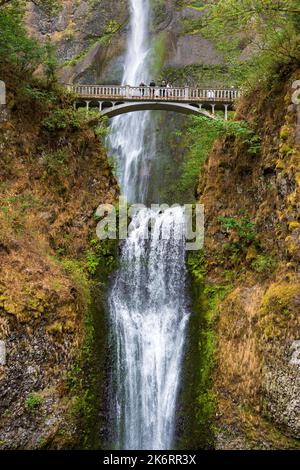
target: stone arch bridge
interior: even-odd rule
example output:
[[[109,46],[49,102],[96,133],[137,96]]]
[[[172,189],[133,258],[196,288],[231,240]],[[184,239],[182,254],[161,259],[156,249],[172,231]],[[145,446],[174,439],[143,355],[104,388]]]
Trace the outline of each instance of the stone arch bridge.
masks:
[[[156,110],[174,111],[185,114],[203,115],[214,120],[216,110],[223,110],[225,120],[228,120],[228,111],[233,108],[234,102],[239,98],[239,92],[236,88],[224,89],[218,89],[182,87],[150,87],[146,86],[140,87],[123,86],[83,85],[67,85],[68,90],[77,95],[74,104],[74,108],[84,107],[88,110],[97,108],[101,114],[110,118],[133,111]]]

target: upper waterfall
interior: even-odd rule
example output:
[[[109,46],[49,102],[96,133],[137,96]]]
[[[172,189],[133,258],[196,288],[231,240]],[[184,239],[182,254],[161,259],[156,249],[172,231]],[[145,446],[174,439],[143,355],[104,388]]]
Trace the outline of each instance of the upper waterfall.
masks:
[[[148,184],[151,164],[151,159],[154,158],[156,149],[154,131],[149,112],[131,114],[115,118],[112,123],[110,135],[108,141],[111,155],[116,156],[118,161],[120,183],[123,195],[132,203],[141,203],[145,201],[147,197]],[[141,81],[148,84],[150,76],[150,59],[151,47],[149,37],[150,15],[150,0],[130,0],[130,29],[127,46],[122,83],[126,85],[139,85]]]
[[[149,38],[150,12],[150,5],[149,0],[130,0],[130,7],[131,13],[130,18],[130,31],[128,41],[122,81],[123,85],[139,85],[140,81],[148,82],[150,78],[149,70],[150,66],[150,54],[151,50]]]

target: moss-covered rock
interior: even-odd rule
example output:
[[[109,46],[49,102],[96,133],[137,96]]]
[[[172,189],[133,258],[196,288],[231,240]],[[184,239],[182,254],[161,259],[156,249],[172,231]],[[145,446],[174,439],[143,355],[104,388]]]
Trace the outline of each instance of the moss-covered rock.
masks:
[[[9,120],[0,129],[0,179],[6,183],[0,185],[0,339],[4,342],[7,353],[6,365],[0,365],[0,416],[0,437],[2,449],[66,448],[87,444],[81,437],[88,435],[91,419],[86,418],[84,412],[90,417],[90,407],[85,408],[83,413],[74,413],[74,402],[88,395],[89,390],[98,395],[93,404],[93,422],[103,403],[100,398],[101,383],[94,381],[91,386],[87,379],[93,366],[81,373],[81,387],[74,393],[68,386],[69,371],[78,363],[90,335],[87,319],[99,299],[92,294],[94,282],[90,274],[86,253],[90,248],[90,239],[95,237],[96,229],[95,211],[100,203],[113,203],[118,196],[118,187],[95,127],[102,125],[94,115],[81,115],[72,112],[72,104],[64,91],[29,77],[16,78],[7,68],[7,86],[12,97]],[[23,90],[30,87],[44,96],[44,100],[38,101]],[[100,337],[105,334],[104,327],[92,319],[90,323]],[[96,442],[99,448],[102,437],[99,432]],[[36,396],[44,397],[37,406]],[[93,364],[86,359],[86,367]],[[92,339],[93,349],[98,349]],[[103,358],[105,353],[99,348]]]
[[[275,82],[271,91],[260,87],[250,96],[242,98],[235,117],[248,121],[256,131],[261,141],[261,152],[251,159],[242,144],[234,137],[222,139],[216,142],[199,178],[198,199],[206,208],[205,254],[207,262],[208,278],[217,283],[226,278],[232,285],[232,289],[219,306],[220,313],[216,328],[217,337],[215,378],[213,388],[217,411],[215,434],[216,448],[229,449],[262,448],[298,448],[300,433],[297,417],[299,379],[297,369],[292,360],[292,347],[300,336],[299,314],[300,284],[298,269],[300,248],[299,243],[299,213],[300,197],[298,172],[300,152],[296,140],[297,118],[294,105],[290,105],[292,91],[289,84],[298,76],[297,72],[290,76],[288,72]],[[218,224],[219,217],[226,218],[233,215],[237,218],[246,217],[255,223],[257,243],[248,247],[247,256],[235,255],[234,264],[229,252],[224,249],[224,243],[228,242],[228,235]],[[248,171],[239,171],[243,167]]]

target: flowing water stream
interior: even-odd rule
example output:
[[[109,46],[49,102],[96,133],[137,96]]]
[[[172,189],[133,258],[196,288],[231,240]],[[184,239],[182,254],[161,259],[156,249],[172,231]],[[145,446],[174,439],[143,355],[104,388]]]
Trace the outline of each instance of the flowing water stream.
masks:
[[[116,117],[112,123],[109,141],[112,155],[117,155],[119,164],[119,180],[123,193],[131,203],[143,202],[147,199],[148,185],[151,165],[151,161],[155,156],[156,143],[150,112],[136,112],[122,116]],[[142,81],[149,84],[150,76],[151,48],[149,35],[150,21],[150,0],[130,0],[130,12],[131,16],[130,25],[130,30],[128,39],[122,84],[139,85]]]
[[[171,449],[174,442],[176,401],[180,377],[186,326],[189,316],[186,304],[185,285],[186,279],[185,256],[185,222],[183,208],[177,207],[163,211],[148,209],[140,210],[133,218],[129,236],[122,246],[120,265],[109,295],[109,307],[116,350],[114,404],[116,447],[120,449]],[[118,157],[121,190],[131,203],[146,203],[151,163],[155,158],[156,145],[151,133],[152,120],[150,112],[137,112],[113,119],[109,141],[111,154]],[[131,18],[123,80],[123,84],[137,85],[142,81],[147,82],[149,78],[151,48],[149,32],[150,26],[150,0],[130,0]],[[149,226],[151,221],[155,222],[150,233]]]

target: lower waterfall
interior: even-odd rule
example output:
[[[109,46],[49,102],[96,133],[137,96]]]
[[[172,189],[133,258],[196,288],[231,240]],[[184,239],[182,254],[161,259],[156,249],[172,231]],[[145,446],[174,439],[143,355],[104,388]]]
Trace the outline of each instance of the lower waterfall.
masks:
[[[121,267],[117,275],[110,295],[109,302],[117,348],[117,356],[116,411],[118,447],[128,449],[170,449],[173,441],[176,401],[185,334],[185,328],[188,318],[185,296],[185,222],[183,208],[176,207],[157,214],[151,209],[141,210],[133,220],[130,234],[122,249]],[[151,220],[155,222],[148,241],[146,238]]]

